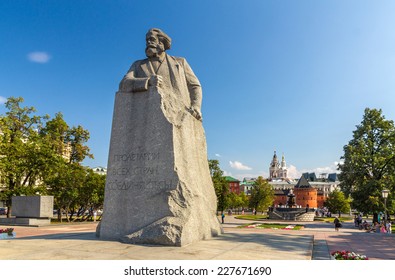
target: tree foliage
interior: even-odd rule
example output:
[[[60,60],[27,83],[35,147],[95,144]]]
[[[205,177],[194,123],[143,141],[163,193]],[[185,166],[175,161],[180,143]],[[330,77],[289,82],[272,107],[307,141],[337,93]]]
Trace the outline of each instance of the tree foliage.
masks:
[[[242,201],[240,196],[233,192],[232,192],[228,194],[229,203],[229,207],[232,209],[234,209],[242,206]]]
[[[209,160],[209,168],[213,183],[215,191],[217,198],[217,210],[222,212],[228,207],[230,202],[229,198],[229,194],[228,185],[225,179],[225,177],[223,177],[223,171],[220,169],[218,160]]]
[[[381,196],[382,189],[389,189],[391,192],[388,198],[390,207],[392,207],[392,201],[391,197],[395,190],[395,129],[393,120],[386,120],[381,110],[365,108],[364,115],[361,124],[357,125],[352,138],[344,148],[343,163],[339,165],[341,186],[342,189],[346,195],[351,195],[352,201],[352,206],[360,211],[368,213],[381,211],[384,209],[383,200]]]
[[[5,106],[7,110],[6,114],[0,116],[0,172],[1,184],[5,187],[2,193],[2,197],[6,202],[7,206],[9,207],[8,216],[10,216],[12,212],[11,197],[17,195],[29,195],[33,194],[37,191],[36,184],[41,179],[43,174],[52,162],[54,158],[46,140],[40,137],[40,131],[47,116],[35,116],[35,107],[21,107],[20,105],[23,101],[22,97],[17,98],[11,97],[6,101]],[[40,191],[45,191],[42,187]]]
[[[79,204],[85,206],[85,209],[94,210],[98,209],[103,208],[104,197],[105,189],[106,175],[101,175],[96,173],[91,169],[87,169],[87,171],[85,179],[84,190],[79,198],[80,200]]]
[[[255,182],[251,190],[250,205],[250,207],[254,208],[258,211],[262,211],[262,212],[266,211],[268,207],[272,205],[274,200],[274,191],[270,184],[261,176],[259,176]]]
[[[242,191],[239,195],[240,201],[241,202],[240,206],[243,208],[247,208],[249,205],[249,199],[247,195],[243,192]]]
[[[328,208],[330,212],[337,213],[339,213],[339,216],[341,216],[341,213],[346,213],[350,211],[350,199],[346,198],[343,192],[338,190],[334,190],[334,191],[330,193],[327,199],[324,203],[324,206]]]
[[[48,116],[35,116],[35,107],[22,107],[23,98],[10,97],[5,104],[7,110],[6,114],[0,116],[0,177],[2,188],[0,199],[5,200],[8,207],[8,216],[12,214],[11,196],[41,194],[49,194],[54,196],[55,207],[66,210],[78,208],[84,203],[96,207],[102,203],[104,192],[104,179],[92,174],[92,170],[82,167],[81,162],[87,157],[93,157],[86,143],[89,138],[89,132],[81,126],[71,127],[66,123],[61,113],[57,113],[51,120]],[[97,184],[95,189],[93,184]]]

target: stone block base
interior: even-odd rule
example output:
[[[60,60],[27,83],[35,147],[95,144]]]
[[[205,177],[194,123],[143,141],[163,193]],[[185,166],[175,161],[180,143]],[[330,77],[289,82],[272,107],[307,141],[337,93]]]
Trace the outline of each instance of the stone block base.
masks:
[[[13,217],[15,218],[1,218],[0,220],[0,224],[3,225],[10,225],[29,226],[46,226],[50,225],[51,220],[46,218],[45,219],[27,218],[17,218]]]

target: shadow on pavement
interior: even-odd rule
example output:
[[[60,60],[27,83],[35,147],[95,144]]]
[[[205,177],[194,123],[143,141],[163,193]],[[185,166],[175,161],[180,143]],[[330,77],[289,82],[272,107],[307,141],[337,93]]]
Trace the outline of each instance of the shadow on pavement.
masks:
[[[79,233],[66,233],[48,234],[29,236],[18,238],[15,240],[26,240],[49,239],[53,240],[57,239],[62,240],[98,240],[100,239],[96,238],[95,232],[81,232]]]
[[[245,243],[252,243],[270,248],[274,250],[283,251],[293,251],[308,247],[312,244],[313,236],[308,234],[304,235],[280,234],[275,234],[264,232],[260,233],[227,233],[215,238],[220,241],[230,242],[230,244]]]

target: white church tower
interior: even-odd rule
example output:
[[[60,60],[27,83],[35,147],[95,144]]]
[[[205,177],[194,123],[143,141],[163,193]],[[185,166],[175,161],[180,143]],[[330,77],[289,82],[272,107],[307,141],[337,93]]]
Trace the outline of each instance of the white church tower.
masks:
[[[270,164],[269,171],[269,179],[272,180],[280,179],[281,180],[285,180],[287,177],[287,170],[286,163],[284,155],[282,155],[282,159],[280,164],[279,162],[276,153],[276,151],[274,151],[273,159],[272,160]]]

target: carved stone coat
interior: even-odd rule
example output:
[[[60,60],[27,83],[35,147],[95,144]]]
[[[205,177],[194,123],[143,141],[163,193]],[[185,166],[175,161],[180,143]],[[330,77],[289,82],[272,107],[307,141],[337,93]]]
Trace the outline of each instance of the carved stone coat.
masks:
[[[186,58],[174,57],[166,54],[162,63],[159,67],[156,74],[149,59],[139,60],[133,63],[129,70],[120,83],[119,90],[125,92],[140,92],[147,91],[149,86],[148,82],[150,77],[155,74],[163,77],[163,88],[167,91],[174,93],[174,98],[181,100],[184,105],[188,108],[194,106],[200,110],[202,99],[202,92],[200,82],[185,59]]]

